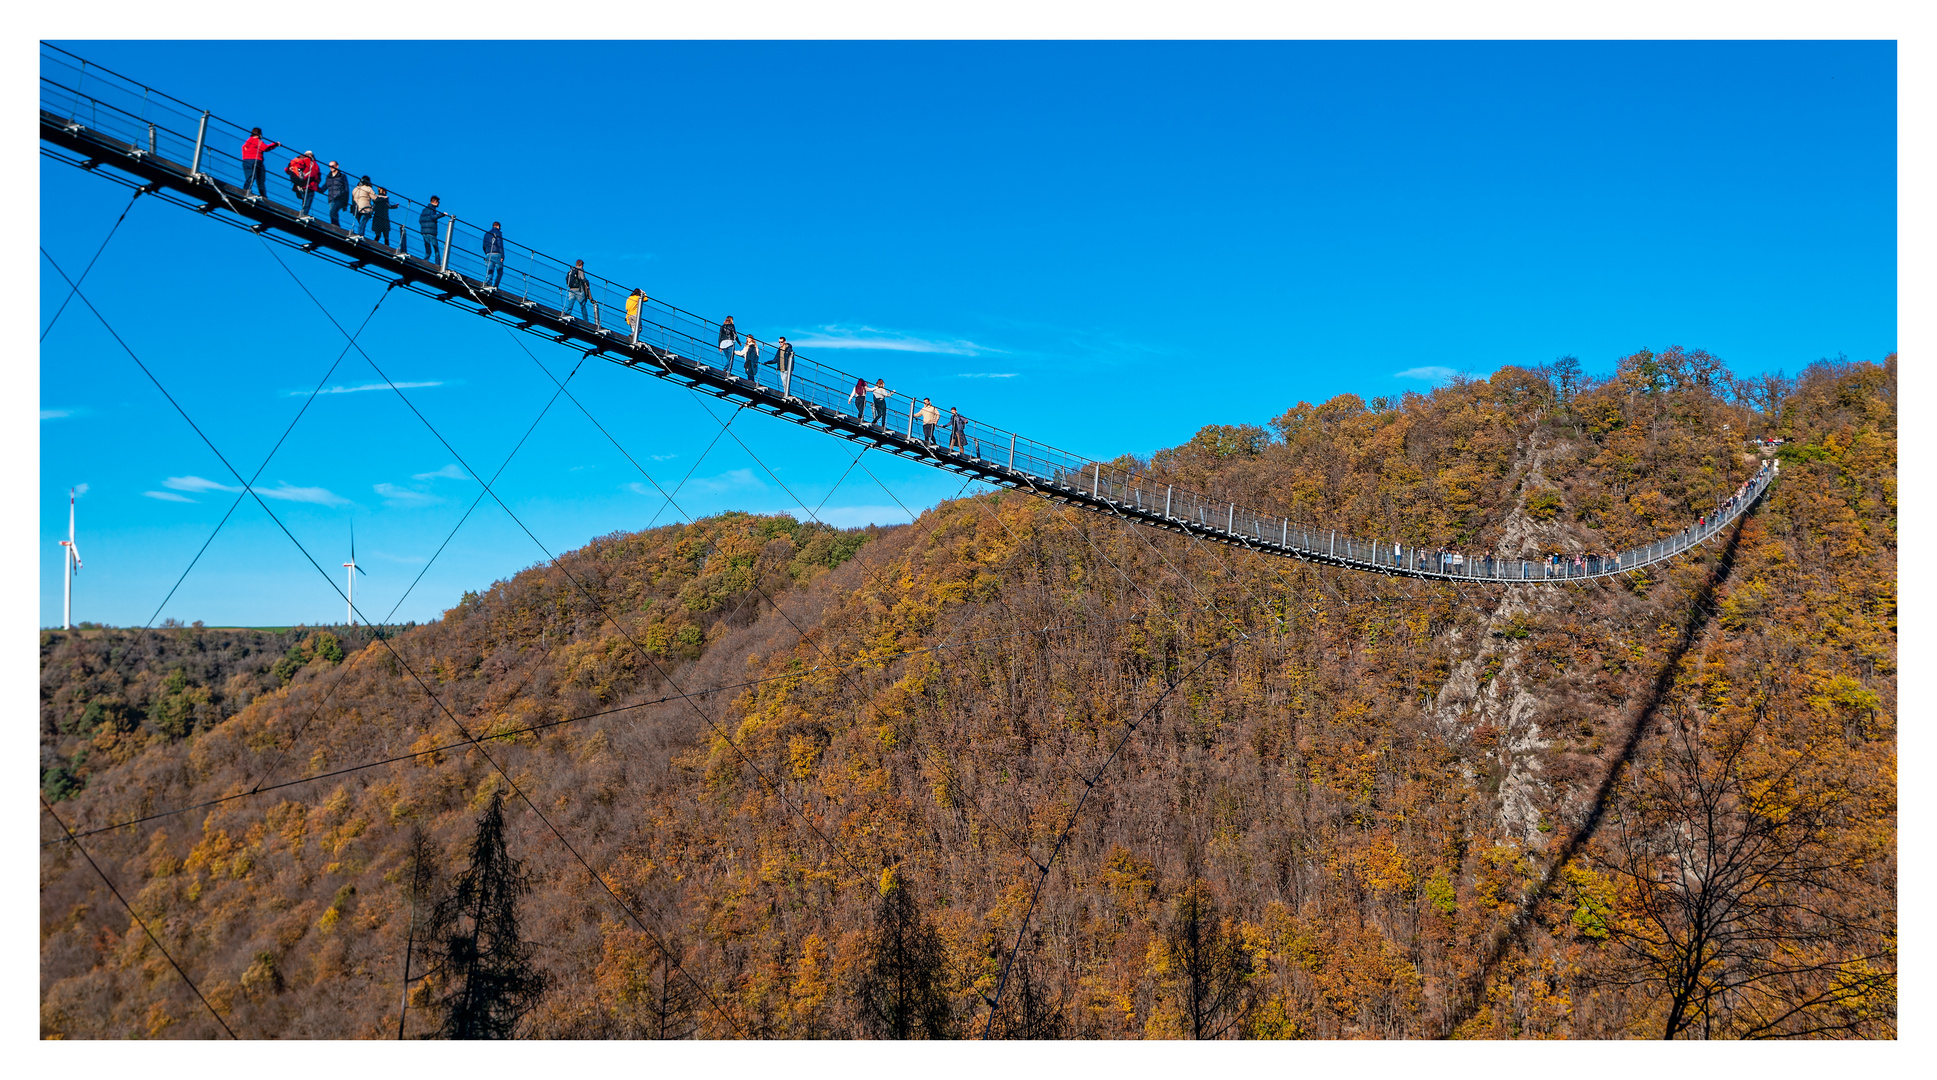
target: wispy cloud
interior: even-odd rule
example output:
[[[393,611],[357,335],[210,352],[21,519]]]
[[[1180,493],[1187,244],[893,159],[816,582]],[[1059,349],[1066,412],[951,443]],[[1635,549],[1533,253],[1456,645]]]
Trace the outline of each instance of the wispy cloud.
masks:
[[[147,497],[164,501],[193,504],[198,501],[176,493],[164,491],[151,491],[141,493]]]
[[[317,392],[319,394],[342,394],[391,389],[393,385],[398,389],[430,388],[444,385],[443,381],[414,381],[414,382],[378,383],[368,383],[359,385],[327,387]],[[285,396],[295,397],[306,396],[309,391],[287,391]]]
[[[1017,377],[1019,373],[958,373],[955,377],[962,378],[1012,378]]]
[[[403,487],[388,483],[373,484],[373,490],[384,499],[386,505],[401,508],[409,508],[441,503],[442,499],[427,492]]]
[[[329,506],[346,505],[351,501],[321,487],[300,487],[280,480],[275,488],[256,487],[256,493],[264,498]],[[242,493],[243,487],[226,485],[197,476],[167,477],[162,486],[178,491],[197,492],[219,491],[229,493]]]
[[[674,453],[673,454],[655,455],[649,455],[650,460],[657,461],[663,461],[675,459],[681,455]]]
[[[636,494],[647,496],[658,496],[661,494],[646,484],[634,481],[624,484],[623,488]]]
[[[239,487],[231,487],[197,476],[188,476],[184,477],[168,477],[163,482],[163,486],[174,490],[193,492],[220,491],[238,493],[243,490]]]
[[[1437,382],[1452,378],[1457,374],[1456,370],[1447,367],[1434,365],[1410,368],[1394,373],[1393,378],[1425,380]]]
[[[882,350],[974,356],[1003,351],[961,339],[934,339],[866,326],[851,328],[828,324],[799,337],[794,344],[801,348]]]
[[[413,479],[420,480],[428,480],[436,478],[468,479],[468,475],[456,464],[452,463],[434,471],[423,473],[413,474]]]
[[[765,485],[755,477],[750,469],[743,468],[725,472],[712,477],[694,479],[688,482],[688,487],[704,493],[715,494],[736,490],[764,489]]]
[[[73,490],[76,496],[85,496],[89,490],[89,485],[84,482],[76,485]]]
[[[51,420],[68,418],[74,415],[74,410],[68,409],[45,409],[39,411],[39,419],[43,420]]]

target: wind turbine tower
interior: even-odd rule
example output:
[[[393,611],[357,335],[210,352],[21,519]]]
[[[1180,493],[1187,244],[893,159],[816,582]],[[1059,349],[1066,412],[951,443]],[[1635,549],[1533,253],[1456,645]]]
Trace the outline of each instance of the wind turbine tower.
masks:
[[[346,593],[346,605],[348,610],[346,618],[346,625],[355,626],[354,596],[354,576],[361,573],[368,574],[356,564],[354,550],[354,529],[352,524],[351,528],[350,561],[342,564],[346,569],[347,588]]]
[[[72,629],[71,607],[73,575],[81,569],[82,564],[75,541],[75,490],[70,488],[70,503],[69,534],[67,539],[60,542],[64,549],[64,593],[63,630]]]

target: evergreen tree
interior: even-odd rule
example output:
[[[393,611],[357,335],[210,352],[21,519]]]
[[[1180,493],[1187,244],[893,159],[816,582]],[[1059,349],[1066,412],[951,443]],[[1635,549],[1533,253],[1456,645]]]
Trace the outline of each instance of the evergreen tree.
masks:
[[[857,990],[863,1027],[868,1036],[879,1039],[950,1038],[953,1034],[953,1014],[943,983],[945,955],[939,934],[922,916],[915,896],[892,867],[884,871]]]
[[[502,795],[498,793],[478,821],[469,865],[434,909],[430,939],[446,981],[440,1003],[444,1013],[441,1036],[452,1039],[503,1039],[512,1037],[515,1026],[542,994],[547,980],[533,966],[530,947],[519,937],[516,904],[530,886],[520,861],[510,858],[505,849]]]

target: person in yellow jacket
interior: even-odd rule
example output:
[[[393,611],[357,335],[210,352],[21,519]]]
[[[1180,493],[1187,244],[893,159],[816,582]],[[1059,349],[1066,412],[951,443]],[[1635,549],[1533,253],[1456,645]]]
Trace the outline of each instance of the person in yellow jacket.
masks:
[[[926,396],[923,400],[923,406],[918,413],[923,429],[923,440],[925,444],[930,446],[934,445],[934,437],[935,427],[940,418],[940,411]]]
[[[649,299],[640,288],[635,288],[627,298],[625,304],[625,315],[627,324],[636,340],[639,335],[641,326],[641,312],[644,305]]]

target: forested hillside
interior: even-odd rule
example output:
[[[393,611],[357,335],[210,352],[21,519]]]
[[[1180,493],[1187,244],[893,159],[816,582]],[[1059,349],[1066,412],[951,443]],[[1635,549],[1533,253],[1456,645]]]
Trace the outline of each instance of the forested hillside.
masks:
[[[407,1037],[500,1030],[533,1037],[1323,1038],[1890,1037],[1895,1036],[1896,364],[1819,363],[1797,380],[1738,381],[1706,353],[1628,356],[1608,381],[1581,381],[1576,367],[1516,370],[1399,399],[1296,404],[1264,427],[1217,426],[1131,467],[1212,495],[1341,531],[1505,556],[1613,550],[1682,528],[1760,467],[1761,437],[1780,437],[1781,479],[1732,536],[1676,565],[1586,586],[1449,589],[1313,567],[1148,531],[1011,492],[947,501],[908,526],[851,532],[743,513],[608,537],[459,601],[440,620],[381,641],[306,634],[237,650],[203,629],[42,635],[43,798],[82,843],[239,1036],[384,1038]],[[220,1033],[204,1006],[43,812],[41,1029],[48,1038],[206,1037]],[[489,968],[503,1008],[477,1012]]]

